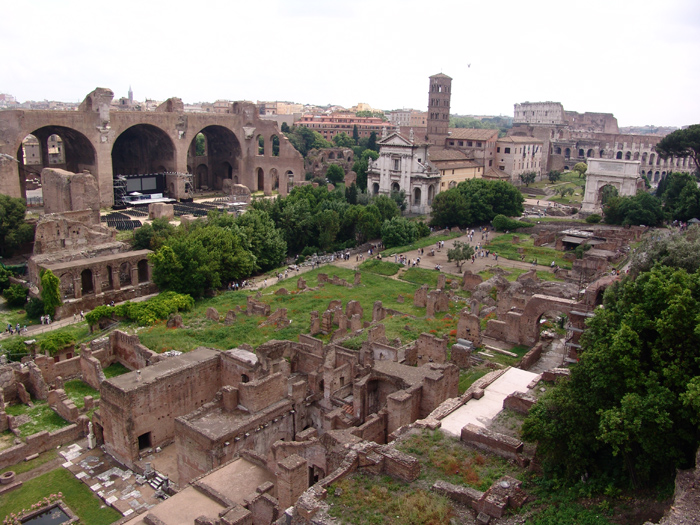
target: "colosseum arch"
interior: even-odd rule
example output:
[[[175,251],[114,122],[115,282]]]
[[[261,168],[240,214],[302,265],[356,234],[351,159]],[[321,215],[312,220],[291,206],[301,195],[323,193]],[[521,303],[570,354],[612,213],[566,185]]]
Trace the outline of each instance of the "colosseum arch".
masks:
[[[136,124],[126,129],[117,137],[112,148],[112,160],[113,176],[122,175],[140,175],[158,172],[160,167],[168,171],[175,171],[175,147],[167,133],[160,128],[150,124]]]

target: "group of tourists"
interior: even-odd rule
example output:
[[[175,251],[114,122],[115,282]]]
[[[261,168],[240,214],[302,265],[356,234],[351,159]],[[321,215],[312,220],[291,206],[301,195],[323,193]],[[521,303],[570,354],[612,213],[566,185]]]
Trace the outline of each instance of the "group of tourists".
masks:
[[[12,324],[8,323],[6,331],[10,335],[18,334],[27,332],[27,327],[25,324],[23,328],[20,327],[20,323],[16,323],[16,327],[13,328]]]

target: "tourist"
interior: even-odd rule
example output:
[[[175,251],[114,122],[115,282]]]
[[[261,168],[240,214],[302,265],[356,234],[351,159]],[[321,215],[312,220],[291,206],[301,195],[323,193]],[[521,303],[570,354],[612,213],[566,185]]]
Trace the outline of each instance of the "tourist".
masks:
[[[84,320],[84,312],[82,309],[80,312],[80,317],[81,321]]]

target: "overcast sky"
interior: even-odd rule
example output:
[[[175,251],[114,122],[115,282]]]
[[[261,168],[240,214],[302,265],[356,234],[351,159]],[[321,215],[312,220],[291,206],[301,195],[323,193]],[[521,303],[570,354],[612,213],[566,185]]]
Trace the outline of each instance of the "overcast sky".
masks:
[[[0,47],[3,51],[3,66],[0,70],[0,91],[16,96],[19,101],[48,99],[79,102],[96,87],[110,87],[117,97],[126,96],[130,84],[136,100],[180,97],[186,102],[227,100],[280,100],[323,105],[330,103],[350,107],[361,101],[385,110],[410,107],[426,111],[429,75],[441,72],[453,77],[452,114],[513,115],[513,103],[528,101],[560,101],[566,110],[614,113],[620,126],[652,124],[678,126],[700,123],[700,0],[588,0],[576,3],[557,0],[503,0],[499,2],[464,0],[265,0],[131,1],[33,0],[0,4]]]

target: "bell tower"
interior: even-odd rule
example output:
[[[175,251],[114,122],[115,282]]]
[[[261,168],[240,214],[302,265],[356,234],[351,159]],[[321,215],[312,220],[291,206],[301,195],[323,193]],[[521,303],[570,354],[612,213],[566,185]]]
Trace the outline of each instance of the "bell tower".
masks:
[[[429,143],[441,146],[443,146],[448,135],[451,93],[451,84],[452,78],[444,74],[440,73],[429,77],[429,97],[427,127],[427,139]]]

